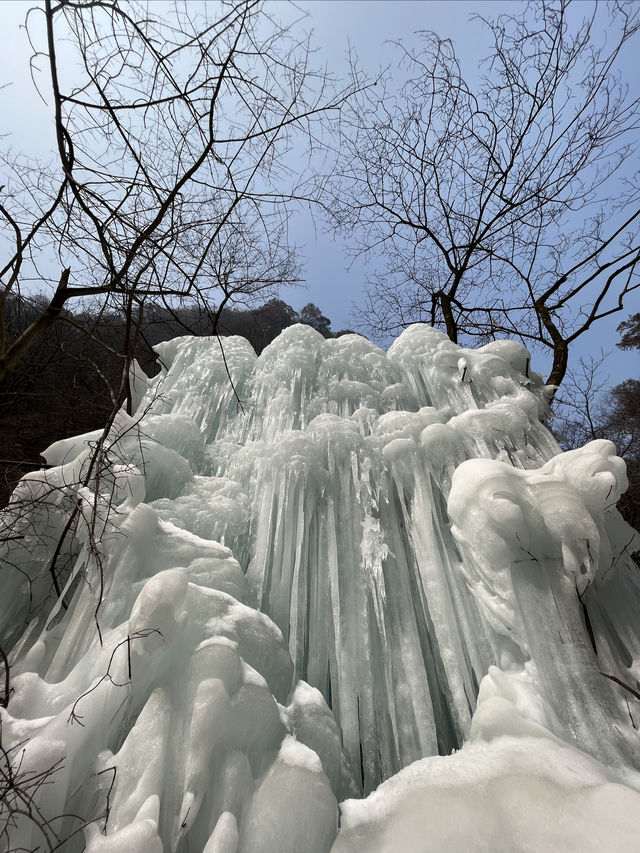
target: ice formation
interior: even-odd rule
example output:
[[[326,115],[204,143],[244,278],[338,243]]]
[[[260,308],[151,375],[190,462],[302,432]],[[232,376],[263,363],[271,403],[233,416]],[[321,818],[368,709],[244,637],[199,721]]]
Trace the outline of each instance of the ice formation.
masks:
[[[243,339],[178,338],[156,347],[162,371],[153,381],[136,376],[137,410],[130,416],[121,411],[105,431],[55,443],[44,453],[50,468],[25,476],[1,518],[0,643],[10,654],[10,694],[2,713],[3,810],[0,816],[0,851],[12,849],[150,853],[416,853],[428,850],[638,850],[637,816],[640,812],[640,583],[630,554],[640,543],[614,507],[626,484],[625,466],[606,440],[563,454],[540,419],[548,410],[541,377],[530,370],[528,352],[517,343],[502,340],[473,351],[460,348],[434,329],[421,325],[406,329],[386,354],[357,334],[326,340],[309,327],[291,326],[258,357]]]

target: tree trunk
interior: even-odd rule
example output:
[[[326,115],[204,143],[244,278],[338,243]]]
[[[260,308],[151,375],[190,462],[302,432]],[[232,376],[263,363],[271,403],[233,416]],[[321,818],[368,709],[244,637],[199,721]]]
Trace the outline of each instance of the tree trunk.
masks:
[[[68,296],[67,287],[71,269],[67,268],[62,271],[57,288],[48,306],[36,320],[27,327],[24,331],[6,350],[0,357],[0,381],[21,359],[33,344],[58,317]]]
[[[458,334],[457,325],[454,318],[452,308],[452,301],[448,294],[441,292],[440,295],[440,303],[443,316],[445,322],[446,332],[451,341],[458,344]]]
[[[544,302],[544,297],[535,302],[535,309],[552,341],[553,347],[553,363],[551,372],[547,380],[546,385],[554,388],[551,398],[552,400],[558,387],[563,380],[567,370],[569,349],[568,341],[563,337],[554,320],[550,311]]]
[[[554,354],[552,369],[547,381],[547,386],[559,386],[563,380],[567,369],[568,361],[568,344],[565,340],[554,341],[554,346],[553,350]]]

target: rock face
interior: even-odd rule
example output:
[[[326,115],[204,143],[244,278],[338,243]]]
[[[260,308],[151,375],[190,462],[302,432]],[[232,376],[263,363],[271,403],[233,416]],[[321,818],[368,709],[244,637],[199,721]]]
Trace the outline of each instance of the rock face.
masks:
[[[327,340],[308,326],[293,326],[257,357],[241,339],[180,338],[157,346],[162,374],[141,387],[135,416],[119,413],[108,430],[51,445],[45,455],[52,468],[25,476],[2,517],[0,589],[2,648],[10,651],[11,695],[2,715],[3,772],[13,774],[2,805],[0,850],[51,848],[63,840],[64,850],[235,853],[314,853],[367,851],[593,849],[602,839],[631,850],[639,797],[640,586],[629,553],[639,544],[614,507],[626,484],[624,465],[605,440],[563,455],[540,420],[547,408],[541,378],[529,369],[529,353],[517,343],[502,340],[477,350],[462,349],[428,326],[411,326],[385,353],[355,334]],[[19,790],[30,800],[31,812],[16,811]],[[538,830],[544,815],[557,829]]]

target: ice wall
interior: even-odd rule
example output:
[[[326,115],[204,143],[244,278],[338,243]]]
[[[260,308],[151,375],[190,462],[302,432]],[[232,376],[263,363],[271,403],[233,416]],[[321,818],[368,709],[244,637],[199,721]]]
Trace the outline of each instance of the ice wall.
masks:
[[[495,843],[496,824],[478,817],[494,797],[513,797],[505,778],[525,779],[541,814],[564,802],[551,783],[567,796],[569,824],[626,833],[625,810],[638,807],[640,610],[638,573],[628,554],[639,544],[614,507],[626,484],[624,466],[608,441],[563,454],[539,419],[548,412],[543,386],[523,346],[507,340],[466,351],[425,325],[408,328],[386,354],[356,334],[326,341],[309,326],[286,329],[258,358],[243,339],[180,338],[157,346],[162,372],[145,390],[139,377],[136,415],[119,413],[107,431],[54,444],[45,454],[53,468],[24,477],[2,518],[0,592],[1,648],[11,650],[11,696],[2,716],[4,763],[18,781],[7,790],[5,816],[23,787],[35,810],[11,820],[0,844],[47,849],[64,838],[64,849],[249,853],[314,853],[331,849],[338,828],[338,802],[381,789],[365,800],[345,802],[336,851],[467,849],[486,823],[486,849],[510,849],[536,822],[514,822],[504,848]],[[446,835],[448,801],[464,793],[468,820],[454,819],[457,836]],[[593,800],[589,825],[579,804]],[[420,846],[428,824],[434,847]],[[49,772],[52,785],[33,782]],[[574,839],[598,837],[593,828]]]

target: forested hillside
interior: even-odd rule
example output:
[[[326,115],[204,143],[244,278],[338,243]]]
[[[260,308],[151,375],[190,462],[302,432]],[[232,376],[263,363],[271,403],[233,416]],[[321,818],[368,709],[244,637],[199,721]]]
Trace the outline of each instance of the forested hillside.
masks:
[[[39,337],[23,359],[0,382],[0,503],[5,503],[19,478],[26,472],[42,466],[41,452],[53,441],[102,427],[125,391],[121,386],[127,323],[121,313],[65,310],[44,336]],[[311,325],[327,337],[333,336],[330,320],[311,302],[298,313],[282,299],[274,298],[256,308],[224,308],[218,313],[200,306],[174,307],[148,304],[135,330],[131,355],[148,376],[154,376],[160,367],[152,348],[159,343],[185,334],[204,335],[218,333],[223,344],[226,336],[239,335],[248,339],[258,354],[287,327],[296,323]],[[44,298],[15,298],[6,307],[10,340],[18,337],[37,317],[43,309]]]

